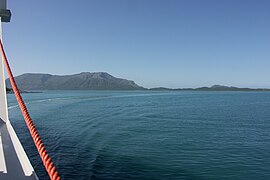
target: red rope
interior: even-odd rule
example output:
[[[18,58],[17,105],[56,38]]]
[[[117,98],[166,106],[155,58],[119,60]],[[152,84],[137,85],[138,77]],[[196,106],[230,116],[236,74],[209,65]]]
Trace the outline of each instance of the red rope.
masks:
[[[14,78],[10,67],[4,50],[3,45],[1,39],[0,41],[1,51],[9,78],[15,95],[22,113],[26,123],[34,142],[40,156],[49,176],[51,180],[60,180],[60,176],[59,176],[55,166],[52,161],[52,160],[48,154],[35,126],[30,116],[22,98],[19,91]]]

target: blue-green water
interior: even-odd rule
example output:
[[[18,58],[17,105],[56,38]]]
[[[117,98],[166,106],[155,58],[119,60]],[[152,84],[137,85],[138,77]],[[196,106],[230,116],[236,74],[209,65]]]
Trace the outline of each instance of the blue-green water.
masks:
[[[39,132],[63,179],[208,179],[270,179],[270,93],[266,92],[160,92],[138,91],[48,91],[43,93],[31,94],[22,94]],[[27,129],[15,101],[14,96],[8,94],[9,113],[10,119],[40,179],[47,179],[47,175],[40,161]]]

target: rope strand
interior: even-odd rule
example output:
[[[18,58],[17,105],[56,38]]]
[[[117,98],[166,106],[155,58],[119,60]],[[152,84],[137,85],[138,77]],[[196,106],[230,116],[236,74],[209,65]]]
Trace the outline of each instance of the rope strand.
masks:
[[[27,126],[37,149],[42,161],[51,180],[60,180],[60,177],[58,173],[54,164],[53,164],[52,160],[48,154],[35,126],[30,116],[19,91],[10,67],[3,47],[2,41],[0,39],[0,46],[3,59],[6,66],[6,68],[10,81],[13,90],[17,100],[22,113]]]

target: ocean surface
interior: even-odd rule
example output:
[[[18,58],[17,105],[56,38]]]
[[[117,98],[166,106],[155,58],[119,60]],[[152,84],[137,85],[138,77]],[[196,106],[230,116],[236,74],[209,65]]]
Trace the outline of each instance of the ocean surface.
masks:
[[[154,92],[148,91],[46,91],[42,93],[35,93],[23,94],[24,100],[48,151],[55,163],[62,179],[136,179],[140,180],[147,179],[188,179],[209,180],[213,179],[240,180],[255,179],[270,180],[270,92],[172,92],[158,91]],[[9,117],[37,174],[40,179],[48,179],[35,147],[29,134],[13,94],[8,94]]]

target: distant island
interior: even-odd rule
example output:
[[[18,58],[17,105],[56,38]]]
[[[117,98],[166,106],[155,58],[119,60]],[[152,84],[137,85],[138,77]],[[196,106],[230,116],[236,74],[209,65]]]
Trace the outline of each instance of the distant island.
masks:
[[[70,75],[57,75],[34,73],[28,73],[17,76],[15,78],[17,84],[19,89],[23,92],[27,92],[30,90],[139,90],[162,91],[270,91],[270,89],[262,88],[252,89],[254,88],[241,88],[229,86],[215,85],[210,87],[188,88],[177,88],[175,89],[163,87],[153,88],[148,89],[138,85],[134,81],[115,77],[105,72],[92,72],[94,73],[86,72],[82,72],[82,73]],[[12,93],[11,85],[10,84],[9,79],[6,79],[7,92]]]
[[[151,88],[148,90],[169,91],[270,91],[270,89],[262,88],[242,88],[230,86],[214,85],[210,87],[188,88],[177,88],[175,89],[163,87],[155,88]]]

